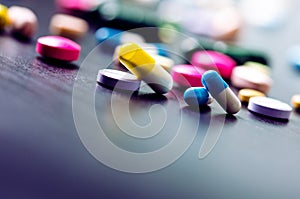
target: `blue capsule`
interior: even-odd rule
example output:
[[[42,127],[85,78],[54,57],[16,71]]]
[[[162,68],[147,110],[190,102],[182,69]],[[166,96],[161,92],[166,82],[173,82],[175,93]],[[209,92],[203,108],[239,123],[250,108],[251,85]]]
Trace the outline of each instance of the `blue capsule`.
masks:
[[[210,96],[206,88],[202,87],[190,87],[192,88],[188,88],[184,93],[184,99],[187,104],[191,106],[204,106],[208,104],[212,101]]]
[[[241,103],[237,96],[235,95],[228,85],[216,71],[210,70],[209,70],[202,75],[202,83],[211,95],[225,111],[229,114],[234,114],[238,112],[241,108]]]

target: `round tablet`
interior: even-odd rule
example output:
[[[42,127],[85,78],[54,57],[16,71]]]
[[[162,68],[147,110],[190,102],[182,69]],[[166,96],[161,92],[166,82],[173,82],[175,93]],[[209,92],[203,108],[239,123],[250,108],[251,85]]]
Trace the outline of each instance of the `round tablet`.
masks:
[[[202,77],[202,75],[205,71],[204,69],[191,65],[177,65],[172,68],[172,72],[171,73],[174,81],[178,84],[182,86],[193,87],[198,87],[203,86],[201,81]]]
[[[60,36],[43,36],[45,37],[40,37],[37,41],[36,48],[36,52],[45,57],[64,61],[73,61],[78,60],[81,49],[80,45],[71,40],[68,39]]]
[[[233,59],[226,55],[222,53],[214,51],[206,50],[208,51],[201,51],[195,52],[192,56],[191,61],[192,65],[198,66],[204,69],[205,70],[214,70],[218,71],[221,76],[226,79],[228,79],[231,77],[232,71],[236,65],[236,63]]]
[[[264,98],[265,94],[259,91],[252,89],[241,89],[238,94],[239,99],[243,102],[247,102],[246,103],[250,101],[248,100],[252,97],[263,96]]]
[[[272,82],[271,78],[267,75],[254,68],[250,67],[240,66],[234,68],[232,73],[231,80],[232,85],[238,88],[246,88],[253,89],[266,93],[268,92],[271,86]]]
[[[280,119],[289,119],[292,109],[292,107],[291,107],[287,104],[278,100],[266,97],[253,97],[249,99],[248,110],[249,110],[258,114],[264,115],[270,117]]]
[[[84,20],[80,18],[74,16],[63,14],[57,14],[52,17],[50,22],[49,29],[52,34],[76,39],[81,37],[85,35],[89,28],[88,23]]]
[[[117,70],[111,69],[102,69],[98,71],[97,81],[98,83],[112,89],[116,89],[128,91],[134,91],[132,92],[139,90],[139,89],[141,82],[141,81],[137,79],[137,77],[129,73]]]
[[[294,95],[291,100],[291,102],[292,106],[296,109],[300,109],[300,94],[296,94],[298,95]]]

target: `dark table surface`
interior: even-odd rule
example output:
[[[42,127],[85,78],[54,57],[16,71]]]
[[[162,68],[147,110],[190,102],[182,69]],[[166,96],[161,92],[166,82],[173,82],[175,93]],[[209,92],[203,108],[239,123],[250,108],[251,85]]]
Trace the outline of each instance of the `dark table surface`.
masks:
[[[82,46],[82,52],[79,61],[69,64],[50,62],[39,57],[34,51],[36,38],[48,34],[49,19],[56,11],[53,1],[23,0],[9,0],[1,2],[6,5],[24,5],[32,8],[39,17],[39,30],[33,42],[23,42],[5,33],[0,34],[0,75],[1,79],[0,90],[0,198],[299,198],[300,174],[300,114],[294,111],[289,122],[277,121],[251,114],[245,107],[234,117],[227,117],[215,103],[207,110],[194,110],[182,105],[182,91],[176,88],[164,97],[140,93],[136,96],[132,96],[129,103],[122,103],[127,100],[129,95],[112,91],[102,87],[96,87],[95,81],[97,69],[108,67],[112,56],[101,47],[95,49],[96,43],[93,34],[96,26],[91,28],[87,36],[78,41]],[[95,110],[99,122],[107,137],[118,146],[132,152],[142,153],[159,149],[168,143],[175,136],[180,124],[185,128],[183,139],[194,141],[178,160],[164,168],[153,172],[136,174],[115,170],[98,161],[84,139],[91,134],[77,131],[74,120],[81,116],[89,119],[89,108],[91,90],[94,94]],[[237,42],[241,45],[256,48],[267,52],[271,58],[273,84],[269,96],[288,102],[293,94],[300,93],[299,86],[300,73],[288,65],[285,54],[289,46],[299,42],[300,27],[298,23],[297,5],[292,11],[289,21],[281,28],[274,30],[263,30],[248,26],[244,26]],[[137,139],[127,135],[123,131],[130,128],[130,119],[127,114],[128,109],[135,123],[141,126],[149,124],[154,126],[165,119],[166,123],[159,134],[150,139]],[[222,129],[215,136],[219,139],[211,152],[205,158],[199,159],[199,150],[209,128]],[[124,165],[130,166],[138,163],[125,158],[119,158],[121,171]],[[115,154],[105,151],[107,157],[116,158]],[[92,124],[87,123],[84,128],[93,129]],[[116,117],[120,119],[121,127],[116,125]],[[101,140],[94,140],[93,144],[103,144]],[[134,133],[148,133],[142,130]],[[161,159],[169,159],[163,155]],[[111,104],[117,106],[112,109]],[[79,93],[78,97],[73,93]]]

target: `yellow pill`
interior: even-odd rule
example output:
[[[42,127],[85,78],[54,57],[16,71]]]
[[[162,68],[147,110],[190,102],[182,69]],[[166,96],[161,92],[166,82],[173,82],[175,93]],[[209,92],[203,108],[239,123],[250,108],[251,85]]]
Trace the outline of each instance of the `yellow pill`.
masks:
[[[0,29],[2,29],[9,24],[8,9],[7,7],[1,4],[0,5]]]
[[[296,94],[298,95],[294,95],[291,100],[291,102],[292,106],[296,109],[300,109],[300,94]]]
[[[245,102],[246,103],[250,101],[248,100],[252,97],[263,96],[265,96],[265,94],[259,91],[252,89],[241,89],[238,94],[238,96],[241,101],[241,102]]]
[[[157,93],[162,94],[166,93],[171,90],[173,85],[173,81],[171,76],[161,65],[156,63],[155,59],[135,43],[129,43],[122,45],[119,49],[118,53],[118,57],[121,63],[131,72],[139,79],[145,82]]]
[[[269,67],[263,64],[255,62],[249,61],[245,63],[244,66],[250,67],[256,69],[258,71],[267,75],[270,75],[271,72]]]

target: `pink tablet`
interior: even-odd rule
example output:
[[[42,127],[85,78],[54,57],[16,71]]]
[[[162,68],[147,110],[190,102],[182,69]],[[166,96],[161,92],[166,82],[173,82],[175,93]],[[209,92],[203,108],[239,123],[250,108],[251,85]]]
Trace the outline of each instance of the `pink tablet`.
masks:
[[[201,80],[202,76],[202,74],[206,71],[201,68],[191,65],[177,65],[172,68],[172,72],[171,72],[173,80],[178,84],[182,86],[191,87],[198,87],[202,86]]]
[[[60,36],[43,36],[45,37],[40,37],[37,41],[36,48],[36,52],[45,57],[64,61],[73,61],[78,60],[81,49],[80,45],[71,40],[68,39]]]
[[[204,51],[198,51],[193,54],[191,60],[191,64],[199,67],[205,70],[214,70],[218,72],[222,77],[226,79],[230,79],[232,72],[233,68],[236,66],[236,62],[230,57],[222,53],[214,51],[206,51],[202,50]]]

